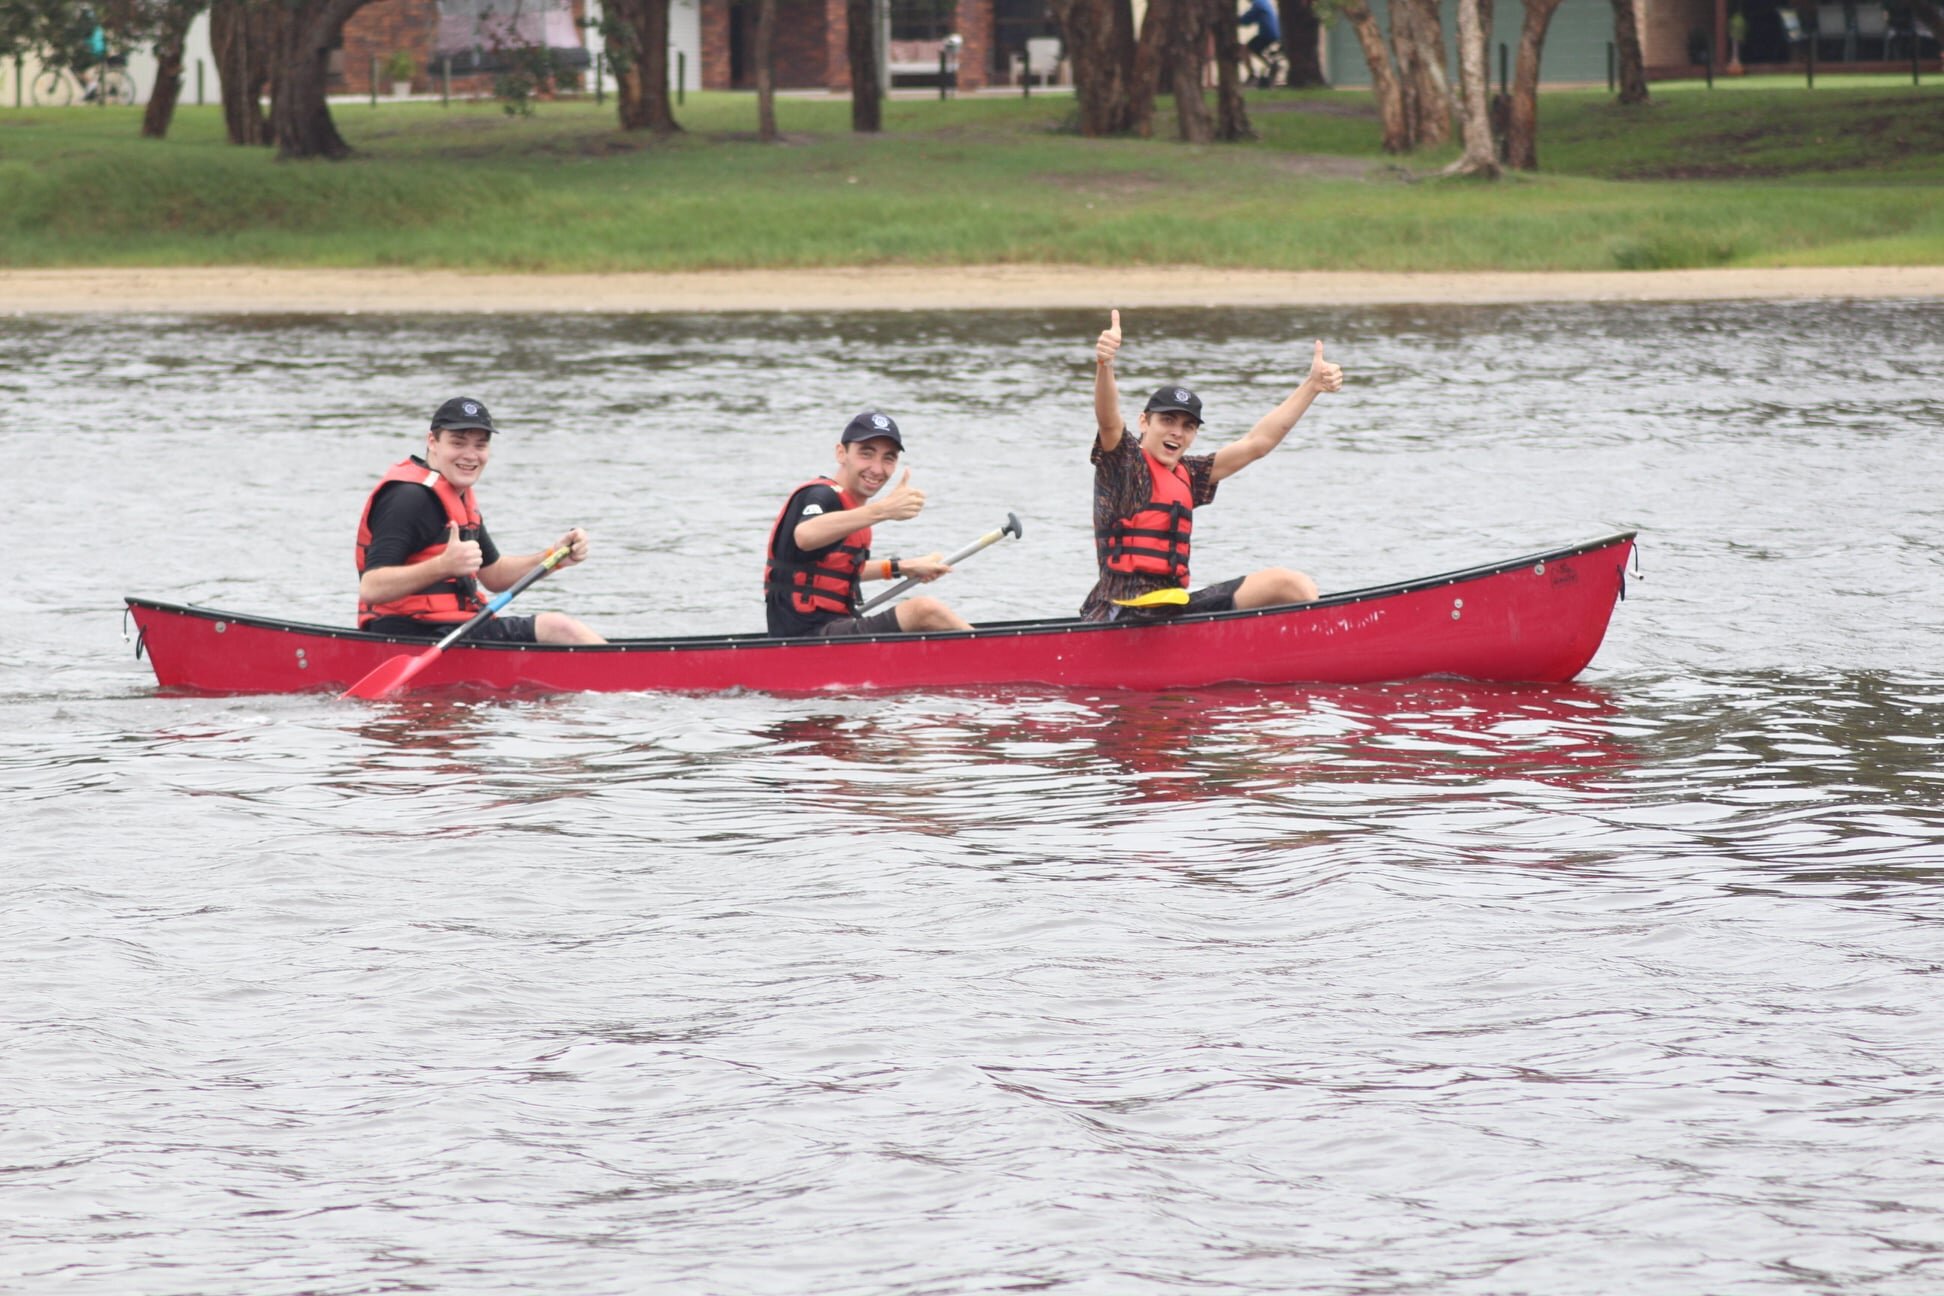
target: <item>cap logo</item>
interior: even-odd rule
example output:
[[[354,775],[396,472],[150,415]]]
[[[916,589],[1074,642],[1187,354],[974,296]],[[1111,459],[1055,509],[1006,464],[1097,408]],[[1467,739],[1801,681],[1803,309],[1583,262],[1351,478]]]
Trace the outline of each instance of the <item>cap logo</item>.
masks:
[[[883,430],[889,427],[889,419],[881,414],[872,416],[871,422],[873,427],[879,430]]]
[[[1173,392],[1173,397],[1176,401],[1185,402],[1190,399],[1190,394],[1185,390],[1177,387]]]
[[[471,402],[465,402],[462,407],[466,416],[471,417],[477,416],[479,412],[479,406]]]

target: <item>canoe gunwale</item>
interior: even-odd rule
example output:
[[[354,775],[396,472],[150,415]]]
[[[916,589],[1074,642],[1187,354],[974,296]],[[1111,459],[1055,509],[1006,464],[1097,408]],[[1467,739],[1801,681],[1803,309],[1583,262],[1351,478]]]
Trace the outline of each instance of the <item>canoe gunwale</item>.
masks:
[[[1546,562],[1561,561],[1634,541],[1638,531],[1626,530],[1540,552],[1430,576],[1325,595],[1309,603],[1191,614],[1150,621],[1091,622],[1070,618],[983,623],[968,631],[933,631],[839,638],[776,638],[763,633],[681,637],[617,639],[599,645],[463,643],[468,652],[504,653],[590,654],[676,652],[688,650],[745,650],[800,651],[871,644],[885,644],[1124,632],[1136,629],[1152,632],[1207,623],[1312,613],[1490,578]],[[352,628],[294,621],[125,595],[126,611],[139,608],[256,628],[338,640],[391,645],[419,652],[432,645],[431,638],[377,634]],[[136,653],[141,656],[142,638],[136,637]]]

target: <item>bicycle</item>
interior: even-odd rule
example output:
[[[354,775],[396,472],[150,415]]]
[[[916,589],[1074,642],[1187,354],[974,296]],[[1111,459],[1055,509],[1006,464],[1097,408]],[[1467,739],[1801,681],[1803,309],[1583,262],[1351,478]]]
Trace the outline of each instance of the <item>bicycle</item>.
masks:
[[[136,99],[136,86],[125,70],[125,59],[110,57],[91,83],[82,81],[73,70],[65,68],[44,68],[31,82],[30,91],[34,104],[42,106],[66,106],[72,104],[78,93],[84,103],[95,103],[99,98],[116,105],[132,105]]]

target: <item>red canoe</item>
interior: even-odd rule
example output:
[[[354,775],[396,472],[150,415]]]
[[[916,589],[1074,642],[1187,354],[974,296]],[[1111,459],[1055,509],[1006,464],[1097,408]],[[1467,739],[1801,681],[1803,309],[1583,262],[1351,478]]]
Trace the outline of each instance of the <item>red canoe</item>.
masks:
[[[1312,604],[1189,616],[1146,624],[1091,624],[1070,620],[990,623],[970,631],[831,640],[779,640],[760,635],[624,640],[596,646],[455,645],[411,682],[414,689],[516,692],[749,690],[790,693],[1027,684],[1089,688],[1171,689],[1226,683],[1365,683],[1436,675],[1509,682],[1563,682],[1580,673],[1600,645],[1625,577],[1633,531],[1525,557],[1403,583],[1329,595]],[[136,653],[146,652],[162,687],[202,693],[247,694],[342,690],[394,655],[424,651],[427,642],[131,598],[125,600],[139,629]]]

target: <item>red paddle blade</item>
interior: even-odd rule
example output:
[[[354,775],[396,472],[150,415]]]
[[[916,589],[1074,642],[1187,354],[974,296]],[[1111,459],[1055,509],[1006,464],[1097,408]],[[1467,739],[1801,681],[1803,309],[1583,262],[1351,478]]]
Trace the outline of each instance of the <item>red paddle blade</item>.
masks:
[[[367,700],[381,699],[401,688],[442,653],[443,649],[436,646],[426,652],[415,655],[398,655],[383,662],[341,694],[341,698],[355,698]]]

